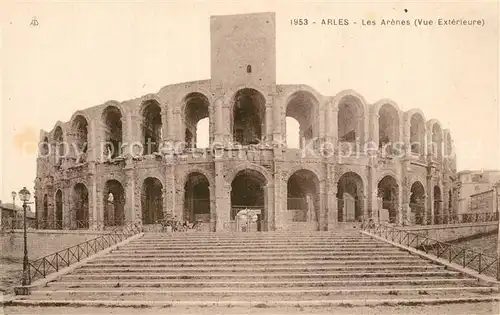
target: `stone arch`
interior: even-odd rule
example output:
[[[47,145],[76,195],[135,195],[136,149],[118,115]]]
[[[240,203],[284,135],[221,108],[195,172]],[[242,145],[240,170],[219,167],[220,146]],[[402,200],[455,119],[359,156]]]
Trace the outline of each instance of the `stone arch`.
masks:
[[[425,121],[425,117],[420,110],[411,110],[413,111],[408,113],[408,125],[409,123],[408,129],[410,144],[410,148],[412,153],[417,154],[421,156],[425,156],[426,131]]]
[[[191,92],[185,96],[182,101],[182,110],[185,129],[185,135],[184,139],[186,147],[193,148],[198,146],[198,141],[210,143],[210,127],[204,136],[199,128],[199,124],[203,119],[208,119],[208,126],[210,126],[210,103],[209,99],[205,94],[198,92]],[[201,139],[199,138],[205,136],[206,138]]]
[[[202,168],[198,167],[191,167],[186,171],[184,172],[180,175],[178,183],[182,184],[180,185],[185,185],[185,184],[188,179],[190,174],[195,173],[199,173],[203,175],[208,179],[209,183],[209,187],[213,188],[215,185],[214,181],[213,176],[210,172]]]
[[[243,145],[258,144],[266,136],[266,98],[260,91],[250,88],[243,88],[236,92],[232,99],[231,123],[232,127],[233,141]]]
[[[373,105],[373,113],[378,119],[378,136],[379,148],[383,147],[389,143],[395,143],[401,141],[400,136],[400,127],[401,125],[400,112],[399,108],[396,103],[390,100],[382,100]]]
[[[119,226],[124,224],[125,220],[125,215],[124,208],[126,200],[125,190],[121,182],[115,179],[110,179],[105,182],[103,193],[104,217],[104,226]]]
[[[266,180],[266,185],[268,185],[273,182],[273,179],[271,175],[267,169],[260,165],[252,163],[242,163],[229,170],[226,174],[225,178],[228,184],[232,183],[232,182],[237,174],[241,171],[246,169],[253,170],[262,174]]]
[[[440,122],[435,119],[433,119],[427,122],[427,129],[429,132],[429,139],[430,137],[429,145],[430,149],[429,151],[432,155],[434,158],[438,158],[442,156],[443,138],[443,129],[440,123]]]
[[[291,117],[298,121],[299,125],[299,131],[300,143],[302,147],[302,138],[306,141],[312,141],[319,136],[319,108],[320,104],[318,99],[312,94],[306,91],[297,91],[288,97],[285,104],[285,113],[286,117]],[[288,130],[286,130],[287,134]]]
[[[421,225],[425,223],[425,205],[426,201],[425,188],[423,184],[419,181],[415,181],[412,185],[410,191],[410,204],[409,204],[411,212],[413,219],[411,223],[414,224]]]
[[[144,224],[156,224],[160,222],[164,217],[163,208],[163,184],[158,178],[154,177],[146,177],[142,183],[141,196],[142,222]]]
[[[398,219],[399,201],[399,189],[400,185],[396,177],[391,175],[384,175],[378,182],[377,188],[379,200],[381,199],[382,209],[388,210],[389,214],[389,221],[392,223],[396,223]]]
[[[81,229],[79,228],[88,229],[89,227],[89,203],[88,190],[85,184],[81,183],[76,183],[73,188],[73,212],[75,213],[76,221],[76,229]]]
[[[287,201],[286,222],[307,222],[310,230],[319,230],[319,224],[321,200],[320,189],[320,180],[316,173],[308,169],[302,168],[295,171],[288,177],[287,184]]]
[[[324,177],[316,168],[308,166],[309,165],[302,165],[298,164],[300,165],[295,165],[286,171],[286,175],[285,180],[287,180],[288,181],[291,176],[296,172],[300,170],[304,170],[312,173],[318,180],[320,182],[322,181]]]
[[[159,152],[160,144],[161,146],[163,125],[162,118],[162,106],[160,102],[155,99],[147,99],[142,102],[140,107],[141,123],[142,140],[143,150],[143,154],[147,155]]]
[[[123,134],[123,126],[124,114],[120,107],[113,105],[107,105],[102,112],[101,116],[101,120],[103,127],[104,140],[106,144],[105,152],[103,152],[105,157],[112,158],[118,157],[122,154]]]
[[[190,222],[205,223],[210,223],[211,194],[209,178],[203,173],[196,171],[191,171],[186,175],[184,183],[184,219]]]
[[[363,177],[357,173],[352,171],[347,171],[341,175],[337,183],[337,204],[338,202],[337,218],[338,222],[350,222],[362,220],[363,213],[365,189],[365,183]]]
[[[45,158],[49,156],[51,151],[50,149],[50,145],[49,140],[47,136],[45,136],[40,144],[39,155],[40,157]]]
[[[54,201],[55,199],[55,225],[56,229],[62,229],[63,225],[63,193],[61,189],[57,189],[56,191]]]
[[[249,209],[258,210],[256,224],[256,228],[258,231],[267,230],[266,223],[269,215],[267,210],[269,194],[268,183],[266,176],[262,173],[252,168],[246,168],[237,172],[231,182],[231,192],[230,196],[231,200],[231,205],[230,220],[238,222],[237,218],[241,210]]]
[[[72,144],[74,152],[74,156],[81,162],[85,162],[88,149],[89,131],[89,121],[82,115],[76,115],[72,120],[71,126],[73,142]]]
[[[334,97],[332,110],[337,111],[337,132],[338,140],[342,142],[354,142],[358,139],[360,139],[362,143],[365,139],[365,124],[367,117],[367,109],[365,100],[356,92],[350,90],[346,91],[342,91]]]

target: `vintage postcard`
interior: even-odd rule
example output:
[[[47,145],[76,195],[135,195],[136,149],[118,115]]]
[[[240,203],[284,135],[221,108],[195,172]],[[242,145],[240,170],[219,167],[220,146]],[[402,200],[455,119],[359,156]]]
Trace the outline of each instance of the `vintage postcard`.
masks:
[[[2,314],[288,314],[500,314],[500,251],[499,226],[500,188],[499,65],[499,1],[491,1],[143,1],[46,1],[2,1],[1,55],[0,208]]]

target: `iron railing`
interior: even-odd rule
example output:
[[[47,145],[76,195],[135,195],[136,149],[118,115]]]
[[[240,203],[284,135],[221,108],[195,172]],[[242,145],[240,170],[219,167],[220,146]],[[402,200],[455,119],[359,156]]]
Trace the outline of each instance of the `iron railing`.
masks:
[[[455,263],[464,268],[469,268],[481,274],[500,280],[500,261],[498,257],[494,257],[471,249],[440,241],[430,238],[416,232],[412,232],[390,226],[365,221],[361,228],[369,234],[379,236],[389,241],[413,248],[439,258],[444,259],[451,263]]]
[[[413,225],[418,225],[447,224],[472,223],[491,222],[498,221],[498,212],[468,212],[470,213],[454,214],[442,214],[434,215],[433,217],[418,213],[419,214],[413,214],[411,221],[410,218],[408,224]]]
[[[56,252],[29,262],[28,267],[28,283],[30,283],[34,280],[47,277],[48,275],[61,269],[69,266],[116,244],[132,236],[142,232],[142,226],[138,221],[125,226],[117,228],[108,233]]]

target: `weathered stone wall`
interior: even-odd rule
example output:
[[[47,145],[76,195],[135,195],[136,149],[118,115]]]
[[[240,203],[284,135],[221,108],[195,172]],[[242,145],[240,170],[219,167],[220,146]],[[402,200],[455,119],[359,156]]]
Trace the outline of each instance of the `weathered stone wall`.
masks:
[[[483,223],[469,223],[441,225],[426,226],[404,227],[405,230],[414,232],[432,239],[445,242],[458,240],[459,239],[471,237],[478,235],[484,234],[498,230],[498,222],[487,222]]]

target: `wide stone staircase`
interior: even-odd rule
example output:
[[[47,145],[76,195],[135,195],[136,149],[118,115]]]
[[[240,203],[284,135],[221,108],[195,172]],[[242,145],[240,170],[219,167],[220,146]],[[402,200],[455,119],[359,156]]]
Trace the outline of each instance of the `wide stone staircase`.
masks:
[[[258,233],[178,233],[170,234],[148,233],[105,255],[92,260],[44,287],[37,289],[30,296],[16,297],[16,304],[55,305],[145,306],[208,305],[230,306],[245,305],[251,306],[308,305],[354,305],[432,303],[487,300],[497,292],[493,287],[479,283],[477,279],[461,274],[355,231],[333,232],[288,233],[280,232]]]

